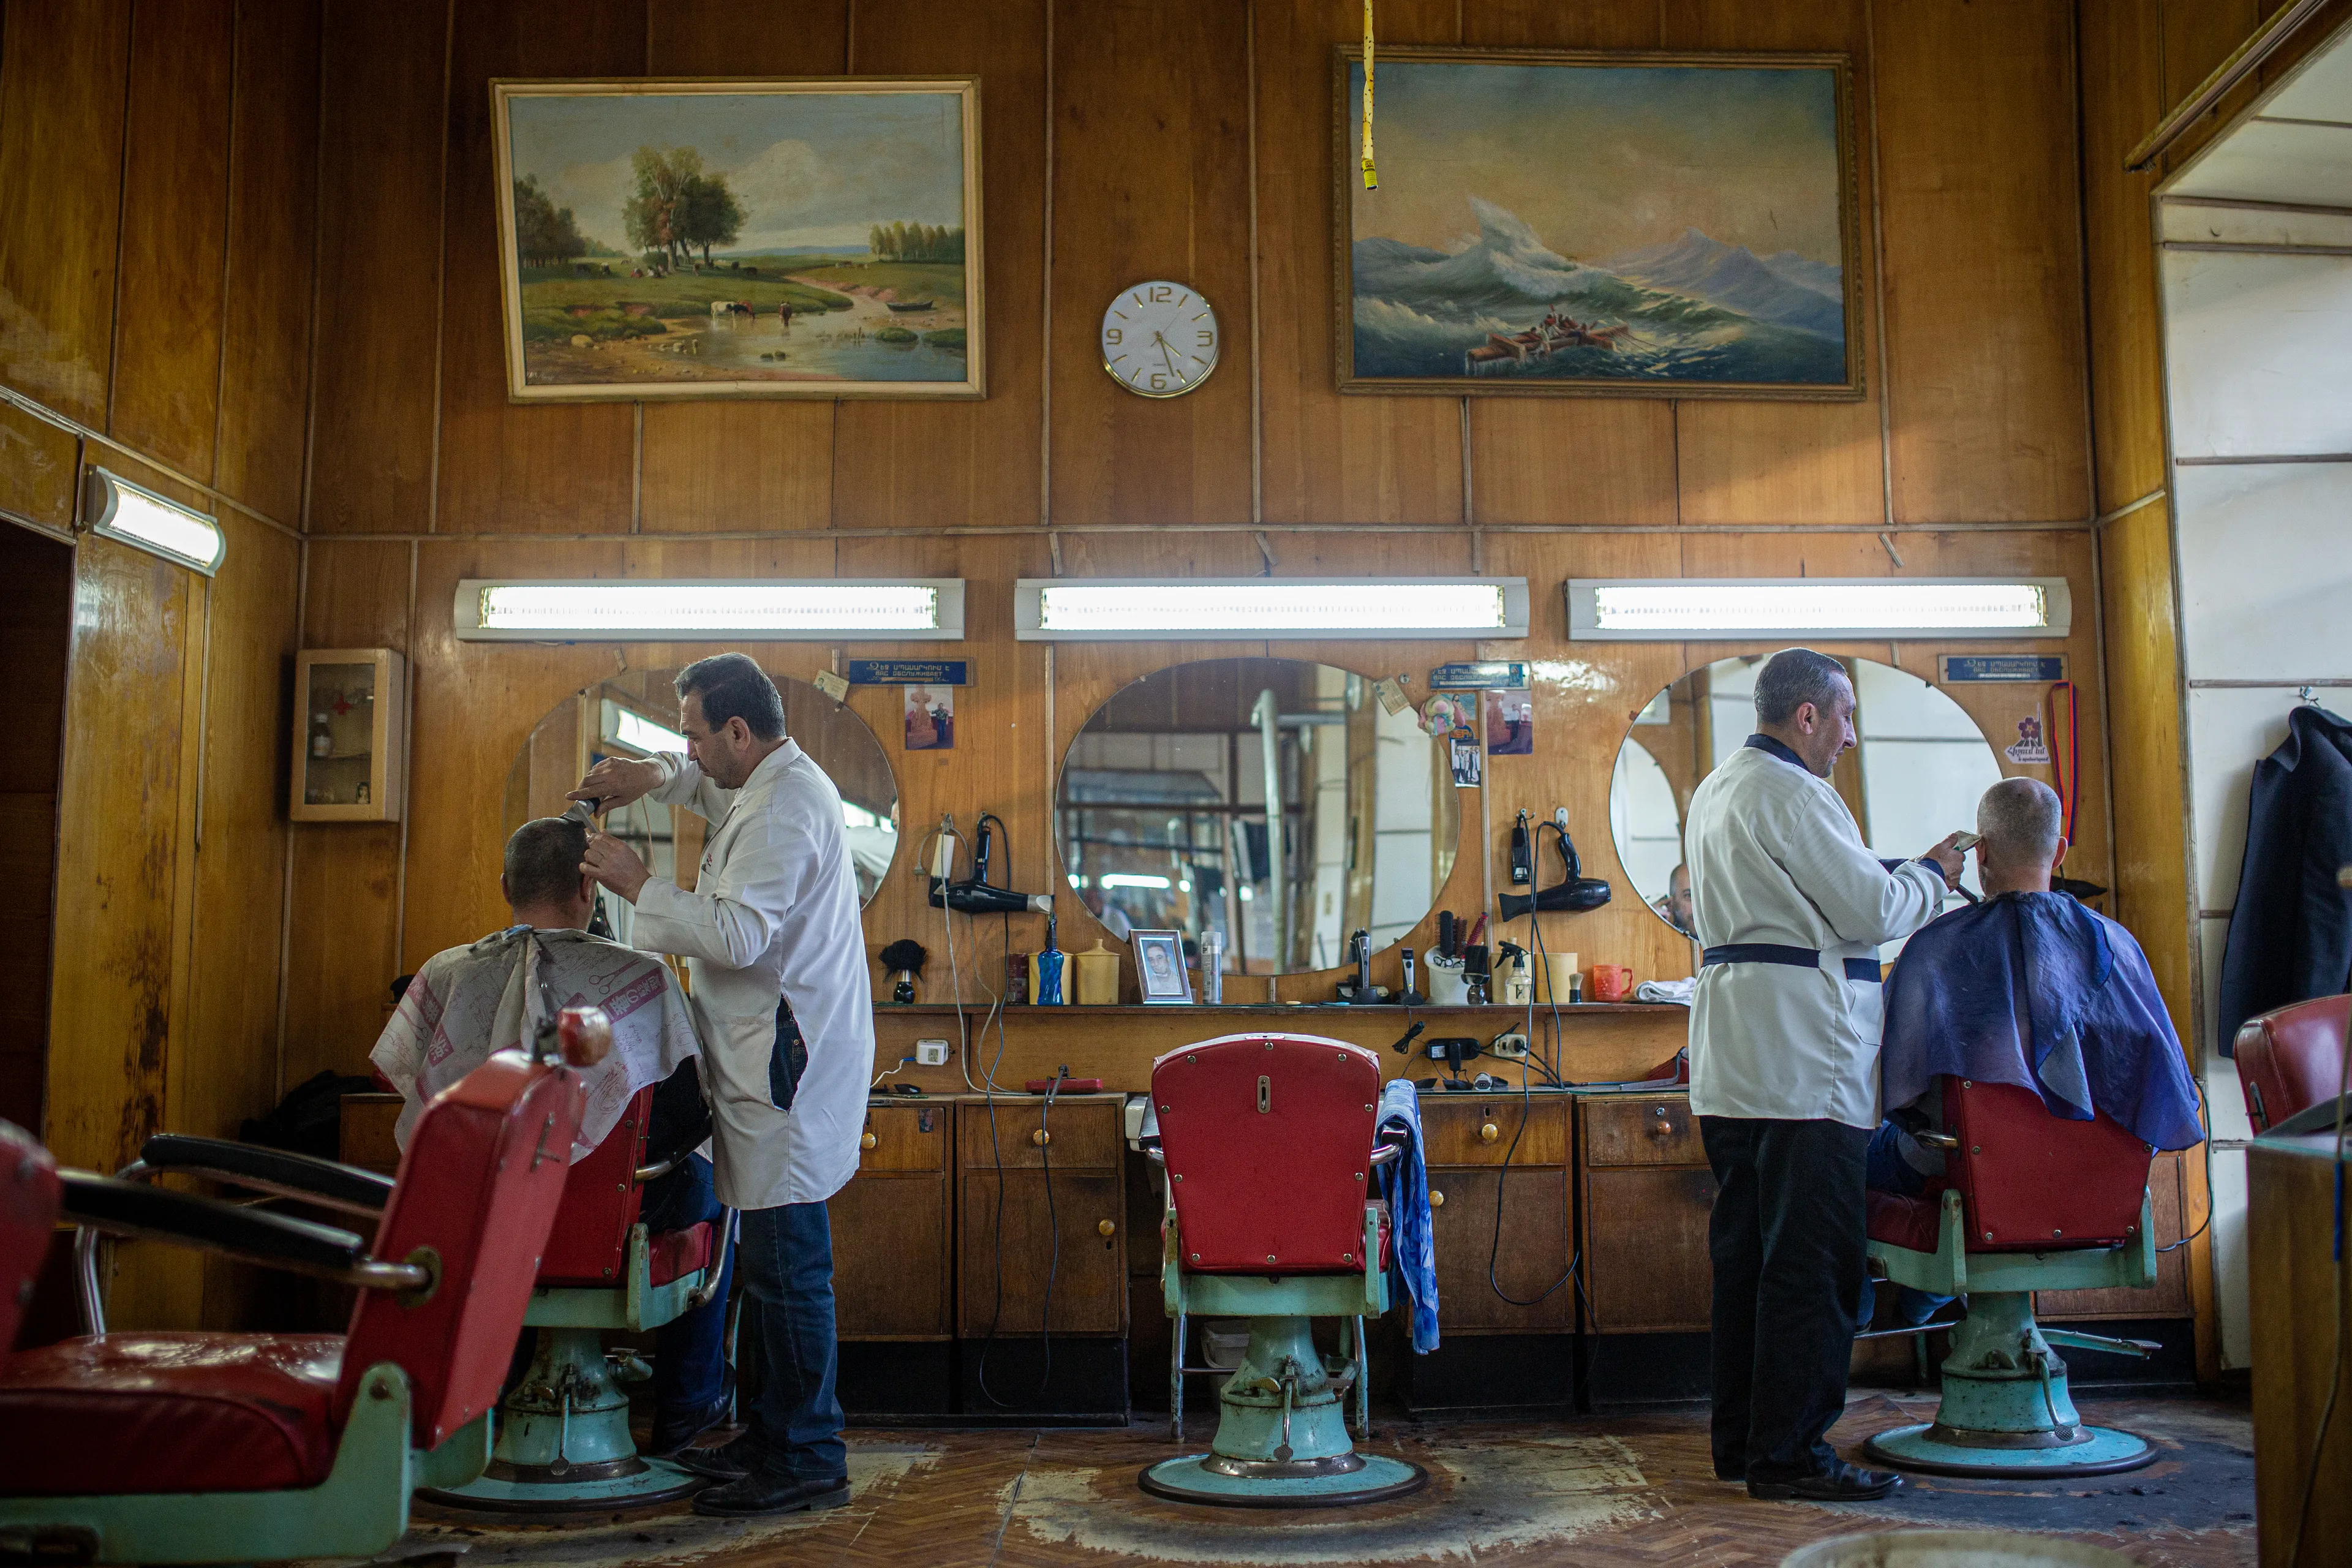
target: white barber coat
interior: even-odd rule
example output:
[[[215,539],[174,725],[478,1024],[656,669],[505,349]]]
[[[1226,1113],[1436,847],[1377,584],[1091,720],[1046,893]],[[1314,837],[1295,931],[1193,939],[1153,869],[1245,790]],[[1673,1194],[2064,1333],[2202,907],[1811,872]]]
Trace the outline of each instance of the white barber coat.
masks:
[[[662,878],[648,879],[637,898],[632,939],[641,948],[686,957],[692,983],[689,999],[703,1042],[706,1086],[713,1108],[716,1190],[721,1203],[744,1210],[824,1201],[855,1173],[875,1053],[874,1023],[857,887],[845,837],[841,799],[832,781],[790,740],[757,765],[740,791],[721,790],[688,757],[656,756],[667,776],[648,798],[693,811],[712,825],[693,893]],[[788,1111],[774,1107],[770,1081],[779,995],[788,999],[807,1047],[807,1063]]]
[[[1864,844],[1853,816],[1830,783],[1756,746],[1743,746],[1699,784],[1691,800],[1684,837],[1698,937],[1703,948],[1757,942],[1820,952],[1816,969],[1748,961],[1706,966],[1697,980],[1691,1031],[1691,1110],[1695,1114],[1752,1119],[1830,1120],[1873,1130],[1880,1122],[1878,1062],[1883,1009],[1882,985],[1845,977],[1848,958],[1876,963],[1878,944],[1904,937],[1936,916],[1946,890],[1933,864],[1910,861],[1891,875]]]

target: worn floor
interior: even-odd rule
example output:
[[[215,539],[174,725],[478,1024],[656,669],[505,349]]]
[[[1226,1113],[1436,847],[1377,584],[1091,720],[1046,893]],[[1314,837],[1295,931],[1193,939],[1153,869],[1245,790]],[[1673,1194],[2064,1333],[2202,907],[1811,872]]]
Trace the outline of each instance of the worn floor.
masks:
[[[2083,1401],[2090,1419],[2127,1426],[2157,1440],[2163,1455],[2153,1467],[2120,1477],[2049,1484],[1920,1479],[1889,1503],[1838,1508],[1756,1502],[1710,1475],[1703,1411],[1696,1407],[1571,1423],[1378,1423],[1370,1448],[1422,1462],[1433,1479],[1421,1495],[1361,1510],[1225,1510],[1155,1501],[1136,1489],[1137,1470],[1174,1452],[1160,1424],[1117,1431],[851,1432],[852,1503],[828,1514],[756,1522],[704,1521],[680,1506],[618,1520],[608,1516],[562,1526],[515,1526],[424,1510],[395,1555],[413,1568],[614,1568],[633,1563],[798,1564],[888,1563],[950,1568],[964,1565],[1498,1563],[1503,1564],[1775,1564],[1798,1546],[1824,1537],[1909,1526],[1996,1528],[2056,1533],[2114,1549],[2144,1564],[2231,1568],[2256,1563],[2251,1424],[2243,1407],[2200,1400]],[[1859,1393],[1832,1436],[1846,1450],[1885,1426],[1927,1418],[1934,1402]]]

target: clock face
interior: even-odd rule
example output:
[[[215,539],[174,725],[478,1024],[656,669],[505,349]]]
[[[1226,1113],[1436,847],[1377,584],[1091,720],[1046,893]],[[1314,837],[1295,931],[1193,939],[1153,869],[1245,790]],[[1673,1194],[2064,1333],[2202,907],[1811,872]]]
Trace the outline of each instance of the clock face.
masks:
[[[1216,317],[1207,300],[1191,286],[1165,281],[1146,281],[1131,286],[1112,300],[1102,320],[1100,341],[1104,368],[1129,391],[1149,397],[1173,397],[1193,390],[1212,373],[1218,360],[1220,341]]]

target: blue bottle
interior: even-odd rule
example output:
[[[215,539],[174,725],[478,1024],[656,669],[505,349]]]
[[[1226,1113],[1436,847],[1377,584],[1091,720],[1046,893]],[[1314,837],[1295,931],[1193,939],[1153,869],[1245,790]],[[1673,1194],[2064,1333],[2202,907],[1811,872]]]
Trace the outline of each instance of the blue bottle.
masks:
[[[1057,1005],[1065,1004],[1063,980],[1065,955],[1056,949],[1056,917],[1049,913],[1045,946],[1032,958],[1031,999],[1033,1005]]]

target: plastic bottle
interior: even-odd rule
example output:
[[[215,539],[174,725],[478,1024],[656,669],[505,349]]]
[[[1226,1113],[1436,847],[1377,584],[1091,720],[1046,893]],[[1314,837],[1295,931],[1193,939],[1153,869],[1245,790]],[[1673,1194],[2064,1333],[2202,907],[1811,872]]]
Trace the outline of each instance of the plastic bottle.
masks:
[[[1049,912],[1045,947],[1032,957],[1032,1005],[1056,1005],[1065,1004],[1063,984],[1064,956],[1056,948],[1056,918]]]

